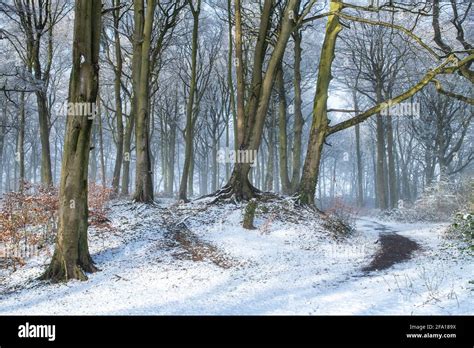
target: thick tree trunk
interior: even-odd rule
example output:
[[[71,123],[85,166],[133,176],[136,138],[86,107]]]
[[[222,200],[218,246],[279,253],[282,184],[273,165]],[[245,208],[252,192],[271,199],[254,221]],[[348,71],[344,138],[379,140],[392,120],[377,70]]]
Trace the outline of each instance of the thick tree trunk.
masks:
[[[228,183],[225,187],[221,189],[224,198],[229,198],[233,196],[239,201],[247,201],[254,197],[259,191],[254,187],[252,185],[249,180],[250,164],[246,163],[236,163],[235,165]]]
[[[326,33],[321,52],[320,59],[316,92],[313,109],[313,117],[306,157],[303,169],[301,182],[298,190],[299,200],[301,204],[314,205],[314,198],[318,178],[320,162],[324,143],[328,133],[327,104],[329,85],[332,78],[331,71],[332,63],[335,56],[335,47],[337,38],[339,33],[342,29],[337,15],[329,15],[326,27]],[[332,0],[330,4],[330,11],[336,14],[341,10],[341,2]]]
[[[156,4],[155,0],[147,0],[146,16],[143,0],[139,0],[134,2],[136,16],[138,19],[135,29],[135,33],[136,37],[139,42],[138,47],[139,51],[133,52],[138,54],[137,60],[140,60],[138,76],[138,83],[135,84],[136,88],[134,91],[136,102],[136,124],[135,128],[136,144],[136,166],[135,187],[134,200],[138,202],[150,203],[154,200],[153,193],[152,170],[151,164],[149,119],[150,115],[149,92],[150,58],[150,50],[153,20]]]
[[[88,279],[83,272],[92,272],[96,270],[89,253],[87,239],[88,217],[88,179],[87,181],[92,123],[91,115],[74,115],[68,114],[67,120],[65,141],[63,153],[59,197],[59,225],[55,249],[51,263],[42,278],[57,281],[66,281],[70,279]],[[72,67],[70,81],[68,102],[73,103],[88,103],[95,104],[97,98],[99,66],[98,66],[101,18],[101,3],[97,1],[81,0],[76,0],[75,6],[74,38]]]

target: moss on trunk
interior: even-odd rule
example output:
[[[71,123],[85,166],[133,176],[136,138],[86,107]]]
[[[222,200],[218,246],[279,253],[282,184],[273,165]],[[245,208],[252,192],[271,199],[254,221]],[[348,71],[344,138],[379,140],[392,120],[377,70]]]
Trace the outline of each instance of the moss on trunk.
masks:
[[[78,115],[73,111],[68,114],[66,128],[59,193],[59,225],[54,254],[51,263],[41,278],[57,282],[73,279],[86,280],[85,272],[93,272],[97,270],[94,266],[88,250],[87,238],[88,218],[88,168],[93,115],[82,113]],[[95,105],[98,91],[98,66],[101,19],[101,3],[87,0],[76,0],[75,7],[74,40],[72,66],[69,89],[69,103],[89,103]]]
[[[254,222],[255,213],[257,206],[257,200],[255,199],[251,199],[246,206],[244,215],[243,224],[243,228],[248,229],[255,229]]]

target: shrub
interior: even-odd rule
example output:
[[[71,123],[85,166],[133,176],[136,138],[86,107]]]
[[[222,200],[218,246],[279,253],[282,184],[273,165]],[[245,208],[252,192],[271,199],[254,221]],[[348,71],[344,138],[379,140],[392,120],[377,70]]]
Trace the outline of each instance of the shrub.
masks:
[[[413,204],[404,202],[400,207],[387,211],[383,211],[378,216],[383,219],[391,219],[399,221],[414,222],[420,221],[433,222],[437,222],[450,221],[455,212],[464,210],[468,205],[473,183],[468,180],[462,180],[458,182],[452,182],[445,180],[433,184],[425,188],[424,192],[420,196]]]
[[[457,239],[462,241],[466,243],[469,250],[474,251],[474,213],[464,213],[460,212],[455,215],[453,223],[451,224],[446,233],[446,237],[450,239]]]
[[[89,224],[99,228],[111,229],[111,226],[109,224],[110,221],[107,217],[108,212],[107,203],[111,198],[113,194],[113,189],[105,187],[93,183],[89,185],[88,199],[89,211]]]
[[[57,230],[59,204],[57,187],[47,187],[25,183],[23,192],[15,192],[5,193],[0,212],[0,245],[4,251],[0,258],[7,259],[2,264],[13,265],[14,271],[17,264],[24,265],[24,258],[32,255],[35,251],[53,243]],[[90,184],[88,197],[89,203],[89,224],[99,228],[112,229],[108,221],[106,204],[110,198],[113,190],[94,184]]]
[[[333,202],[331,207],[326,210],[326,217],[324,221],[324,227],[332,232],[337,236],[347,236],[355,230],[355,222],[357,213],[355,209],[350,206],[345,204],[341,198],[336,198]]]

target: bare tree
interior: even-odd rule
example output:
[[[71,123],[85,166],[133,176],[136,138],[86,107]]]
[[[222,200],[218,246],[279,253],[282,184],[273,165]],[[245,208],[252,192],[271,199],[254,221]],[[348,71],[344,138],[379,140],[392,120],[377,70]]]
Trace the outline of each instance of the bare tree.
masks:
[[[42,279],[50,279],[54,281],[66,281],[70,279],[87,279],[84,272],[93,272],[97,270],[89,253],[87,237],[88,223],[88,169],[91,133],[93,118],[69,112],[67,117],[66,136],[64,144],[59,200],[59,223],[55,249],[52,260]],[[98,91],[99,53],[101,26],[101,5],[100,1],[76,0],[75,5],[74,36],[73,56],[68,101],[73,104],[84,103],[95,106]]]

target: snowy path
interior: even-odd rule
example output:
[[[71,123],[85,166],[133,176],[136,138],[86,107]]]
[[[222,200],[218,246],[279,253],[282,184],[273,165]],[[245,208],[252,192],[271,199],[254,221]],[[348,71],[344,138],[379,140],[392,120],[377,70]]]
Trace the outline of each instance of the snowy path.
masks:
[[[445,226],[437,224],[407,224],[387,223],[361,218],[358,222],[358,229],[370,233],[377,233],[380,241],[383,236],[400,236],[418,244],[420,249],[413,248],[413,255],[408,255],[408,260],[399,262],[383,270],[373,271],[366,275],[343,284],[335,291],[327,295],[326,314],[412,314],[417,315],[428,314],[474,314],[474,288],[470,282],[474,271],[472,259],[453,248],[446,247],[439,233]],[[341,305],[336,302],[347,303],[347,307],[338,313]]]
[[[469,282],[474,272],[472,261],[452,247],[447,247],[439,235],[441,225],[388,224],[360,218],[357,225],[360,233],[343,243],[324,240],[308,227],[304,229],[275,223],[267,234],[246,231],[237,226],[238,215],[229,212],[227,221],[208,223],[206,228],[191,219],[186,223],[193,235],[170,238],[164,207],[146,208],[132,205],[114,215],[114,222],[128,225],[126,234],[111,236],[92,235],[91,244],[95,260],[102,271],[92,275],[87,282],[72,281],[66,284],[45,285],[31,280],[41,272],[45,260],[37,260],[11,276],[3,290],[18,285],[20,289],[0,294],[0,314],[146,314],[439,314],[473,314],[474,310],[472,298],[473,286]],[[414,251],[411,259],[396,264],[386,269],[367,273],[362,271],[373,259],[381,244],[376,242],[388,229],[419,243],[421,249]],[[229,261],[229,267],[224,266],[213,259]],[[197,244],[199,251],[194,253]]]

